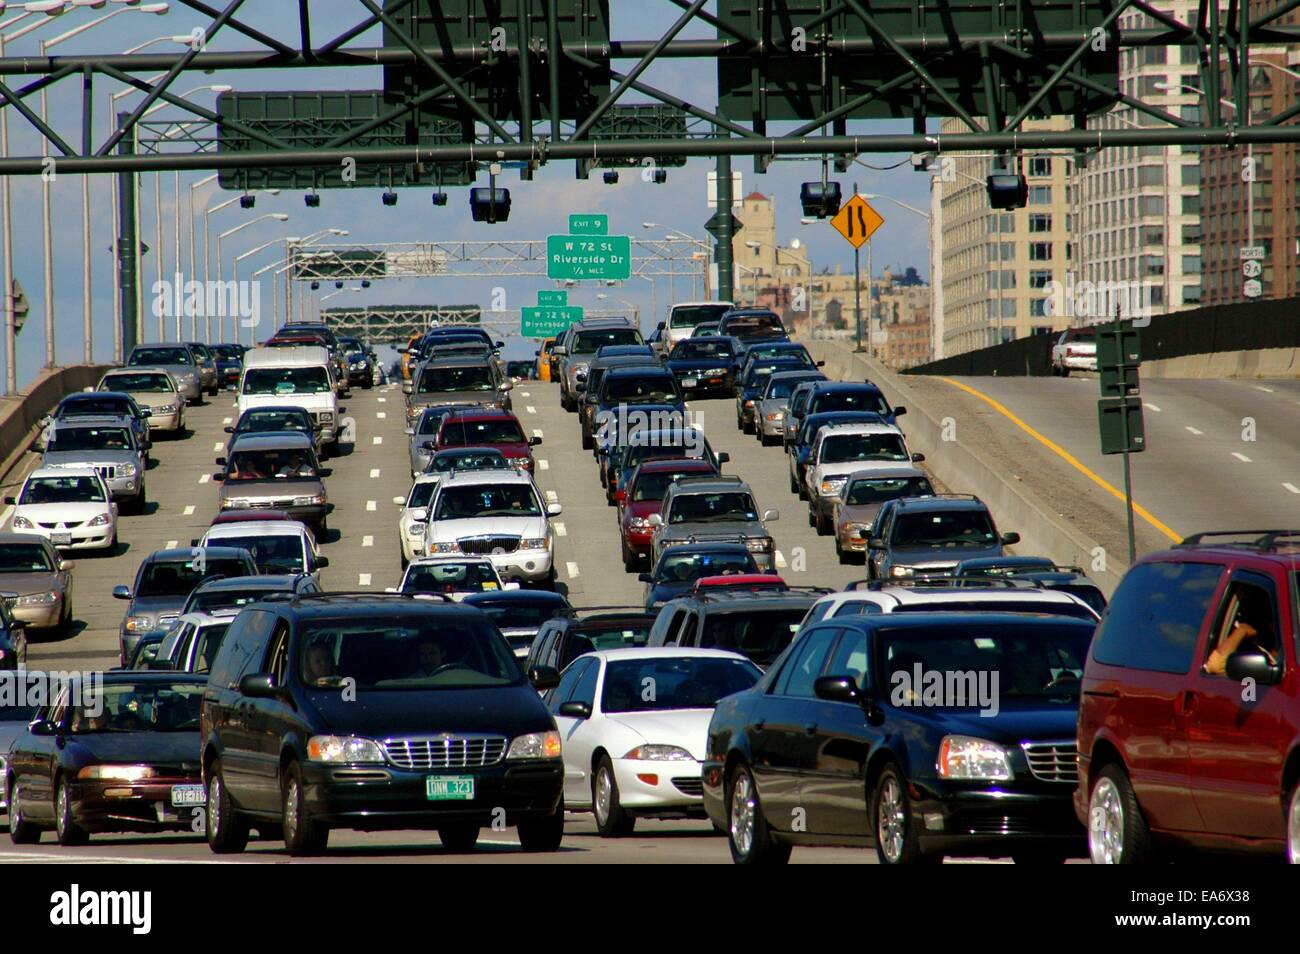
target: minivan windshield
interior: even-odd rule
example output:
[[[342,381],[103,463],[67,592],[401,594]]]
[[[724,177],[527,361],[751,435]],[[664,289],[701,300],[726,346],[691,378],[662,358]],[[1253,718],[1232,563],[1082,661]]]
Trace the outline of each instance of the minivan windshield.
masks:
[[[303,624],[299,642],[298,663],[301,680],[310,688],[336,693],[342,685],[362,691],[499,687],[522,684],[523,676],[517,660],[495,627],[484,616],[448,618],[439,614],[420,615],[412,614],[370,618],[312,619]]]
[[[820,463],[826,464],[862,461],[908,461],[909,457],[901,435],[890,433],[827,435],[821,444]]]
[[[758,514],[751,494],[743,492],[723,492],[719,493],[695,493],[679,495],[673,502],[671,515],[668,522],[672,524],[704,522],[750,522],[758,520]]]
[[[194,361],[191,353],[187,348],[179,347],[137,348],[132,351],[127,362],[128,366],[183,365],[193,365]]]
[[[251,553],[258,569],[264,573],[305,573],[304,537],[299,534],[278,534],[276,535],[222,536],[212,541],[213,545],[229,546],[247,550]]]
[[[702,322],[716,321],[732,307],[725,304],[703,304],[701,305],[686,305],[674,306],[671,311],[669,327],[674,329],[689,328],[694,328]]]
[[[925,477],[904,477],[902,478],[876,478],[855,480],[848,486],[845,503],[852,505],[868,505],[906,496],[920,496],[933,494],[933,488]]]
[[[529,484],[518,483],[497,485],[485,484],[461,487],[444,488],[437,501],[434,520],[457,519],[468,519],[484,517],[538,517],[542,515],[542,510]]]
[[[679,398],[674,376],[670,374],[647,374],[643,375],[611,376],[606,382],[602,399],[604,403],[635,403],[642,404],[675,403]]]
[[[972,510],[950,510],[900,514],[896,520],[892,544],[899,547],[958,547],[969,546],[986,547],[994,545],[999,541],[987,511]]]
[[[476,446],[496,444],[523,444],[527,442],[520,425],[514,417],[500,417],[482,420],[455,420],[444,423],[439,436],[439,446],[444,447]]]
[[[243,393],[249,395],[281,395],[326,393],[333,389],[325,366],[301,366],[297,367],[284,367],[252,368],[245,371]]]
[[[491,367],[487,364],[473,364],[464,366],[426,367],[421,374],[416,392],[421,394],[469,391],[487,392],[495,389],[496,383]]]
[[[891,408],[881,392],[873,388],[837,390],[815,394],[811,400],[810,413],[817,413],[839,411],[867,411],[886,415],[891,412]]]
[[[62,427],[55,428],[46,449],[52,453],[79,451],[125,451],[133,449],[134,443],[131,434],[126,428],[116,427]]]
[[[579,332],[575,335],[571,354],[591,354],[595,352],[601,347],[611,345],[638,345],[643,343],[638,329],[628,327],[603,330],[587,330]]]

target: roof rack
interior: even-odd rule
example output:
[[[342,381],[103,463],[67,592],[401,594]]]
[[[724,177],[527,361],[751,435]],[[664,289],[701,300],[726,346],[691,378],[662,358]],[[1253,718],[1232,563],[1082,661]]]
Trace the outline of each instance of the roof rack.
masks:
[[[1173,549],[1209,546],[1244,548],[1264,551],[1277,551],[1279,541],[1288,541],[1289,545],[1300,546],[1300,529],[1270,529],[1268,530],[1240,530],[1206,531],[1191,535],[1174,545]],[[1216,542],[1207,540],[1207,538],[1234,537],[1254,537],[1254,540],[1241,540]]]
[[[573,607],[574,612],[579,613],[632,610],[639,615],[646,615],[644,605],[638,604],[624,604],[622,605],[610,605],[579,607]]]
[[[680,478],[674,482],[679,486],[688,485],[695,483],[721,483],[742,485],[746,482],[738,475],[720,475],[705,475]]]
[[[299,602],[331,600],[338,598],[355,598],[401,600],[413,603],[418,596],[422,600],[435,599],[445,603],[455,602],[452,598],[444,594],[393,593],[373,591],[332,591],[328,592],[302,593],[298,594],[280,593],[269,594],[263,601],[274,601]]]
[[[912,588],[932,587],[941,588],[967,588],[1034,589],[1043,588],[1036,581],[1006,577],[955,577],[947,574],[946,576],[908,577],[893,579],[860,580],[849,583],[844,589],[848,591],[878,591],[887,586],[900,586]]]

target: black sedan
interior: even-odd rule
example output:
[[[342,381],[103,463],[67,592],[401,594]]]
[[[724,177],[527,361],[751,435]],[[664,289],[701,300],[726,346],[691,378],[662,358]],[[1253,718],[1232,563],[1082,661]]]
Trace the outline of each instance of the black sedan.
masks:
[[[883,864],[938,863],[945,855],[1011,857],[1019,863],[1049,863],[1086,855],[1084,830],[1071,810],[1071,794],[1078,778],[1075,740],[1080,678],[1094,627],[1090,622],[1046,615],[918,613],[837,617],[804,629],[753,689],[721,700],[711,721],[703,770],[705,809],[717,827],[726,830],[736,863],[785,863],[794,845],[874,846]]]
[[[9,805],[11,839],[17,844],[38,843],[44,830],[53,829],[61,845],[83,845],[94,832],[200,830],[204,796],[199,755],[199,718],[206,675],[114,671],[103,674],[102,685],[74,681],[65,687],[54,705],[41,708],[26,732],[15,741],[9,756],[4,783]]]
[[[738,573],[756,574],[759,570],[747,546],[742,543],[722,543],[715,542],[681,544],[665,548],[652,572],[639,574],[638,580],[645,584],[645,611],[649,614],[657,613],[665,604],[690,590],[701,577]]]
[[[697,397],[705,393],[718,394],[730,394],[734,386],[737,355],[736,342],[731,337],[694,337],[678,342],[668,356],[666,366],[677,378],[684,392],[691,397]]]

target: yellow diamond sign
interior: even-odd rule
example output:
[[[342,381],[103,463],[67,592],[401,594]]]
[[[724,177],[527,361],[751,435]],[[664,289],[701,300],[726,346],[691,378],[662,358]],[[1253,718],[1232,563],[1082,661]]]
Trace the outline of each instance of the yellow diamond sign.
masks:
[[[831,225],[851,244],[856,248],[860,248],[884,222],[879,213],[859,194],[854,194],[831,220]]]

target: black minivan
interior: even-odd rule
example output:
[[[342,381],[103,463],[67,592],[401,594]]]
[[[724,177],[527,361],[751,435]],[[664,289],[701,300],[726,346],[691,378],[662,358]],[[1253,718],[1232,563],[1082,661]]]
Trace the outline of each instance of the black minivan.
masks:
[[[244,850],[251,826],[281,824],[287,849],[294,855],[322,852],[332,828],[372,831],[434,829],[450,851],[472,850],[482,827],[502,822],[516,826],[525,851],[557,851],[563,835],[561,736],[537,693],[558,683],[555,670],[535,668],[526,679],[504,637],[481,611],[449,602],[396,594],[314,594],[267,599],[243,609],[232,623],[212,665],[201,714],[202,767],[208,800],[206,833],[210,847],[219,854]]]

